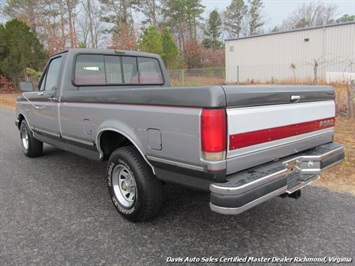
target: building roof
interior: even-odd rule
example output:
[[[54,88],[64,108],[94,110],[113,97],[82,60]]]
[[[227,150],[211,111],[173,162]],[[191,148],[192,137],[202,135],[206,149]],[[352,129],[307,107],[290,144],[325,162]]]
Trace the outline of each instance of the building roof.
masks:
[[[272,32],[264,34],[253,35],[244,37],[234,38],[225,39],[226,42],[230,41],[246,39],[262,37],[266,36],[282,34],[295,32],[312,30],[317,29],[327,28],[332,27],[336,27],[341,26],[354,24],[355,26],[355,21],[353,22],[338,23],[325,25],[311,27],[296,29],[286,31]]]

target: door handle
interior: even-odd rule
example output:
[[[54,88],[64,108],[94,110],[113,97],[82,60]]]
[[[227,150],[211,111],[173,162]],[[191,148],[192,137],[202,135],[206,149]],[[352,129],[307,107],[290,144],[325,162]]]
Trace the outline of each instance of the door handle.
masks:
[[[301,97],[302,96],[296,95],[291,95],[290,100],[292,102],[296,102],[300,101]]]

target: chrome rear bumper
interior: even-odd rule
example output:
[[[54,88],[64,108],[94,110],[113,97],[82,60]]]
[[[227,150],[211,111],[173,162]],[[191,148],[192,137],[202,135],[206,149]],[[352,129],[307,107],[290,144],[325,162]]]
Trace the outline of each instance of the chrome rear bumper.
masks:
[[[213,211],[224,214],[238,214],[276,196],[286,193],[290,194],[298,190],[319,178],[321,172],[341,162],[345,157],[343,146],[337,143],[329,143],[311,149],[298,154],[283,158],[275,162],[269,163],[250,169],[238,173],[229,177],[227,183],[215,183],[210,185],[211,197],[210,207]]]

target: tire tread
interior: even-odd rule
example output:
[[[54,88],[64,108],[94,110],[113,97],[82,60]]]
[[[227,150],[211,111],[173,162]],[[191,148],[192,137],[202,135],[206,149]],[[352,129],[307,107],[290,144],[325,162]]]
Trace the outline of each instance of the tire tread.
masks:
[[[143,222],[148,220],[152,218],[157,215],[160,209],[162,201],[162,182],[156,178],[148,164],[144,160],[141,155],[138,151],[134,146],[125,146],[115,150],[110,157],[110,160],[118,156],[121,158],[125,156],[128,164],[132,167],[131,171],[134,172],[135,177],[137,185],[137,191],[140,185],[140,192],[138,196],[141,201],[142,206],[141,206],[139,214],[133,217],[123,215],[129,220],[135,222]]]
[[[25,155],[31,158],[33,158],[41,156],[43,151],[43,142],[40,141],[33,137],[33,134],[26,121],[24,119],[21,123],[20,128],[20,133],[22,129],[22,127],[26,127],[29,139],[29,146],[27,151],[24,150]]]

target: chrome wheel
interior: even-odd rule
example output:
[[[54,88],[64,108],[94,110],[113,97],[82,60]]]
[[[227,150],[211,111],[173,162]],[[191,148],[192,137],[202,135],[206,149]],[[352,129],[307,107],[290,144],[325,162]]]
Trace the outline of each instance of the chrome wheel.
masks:
[[[127,208],[129,208],[133,206],[136,198],[136,183],[132,174],[130,170],[125,166],[120,164],[121,165],[117,165],[113,171],[112,176],[112,184],[114,192],[115,195],[121,205]]]
[[[29,148],[29,136],[26,128],[24,127],[22,127],[21,133],[21,137],[23,148],[27,151]]]
[[[108,162],[107,175],[107,184],[111,199],[117,211],[126,219],[133,222],[141,222],[149,220],[157,214],[160,208],[162,200],[162,185],[161,181],[157,179],[149,165],[145,161],[137,149],[132,145],[118,148],[111,154]]]

